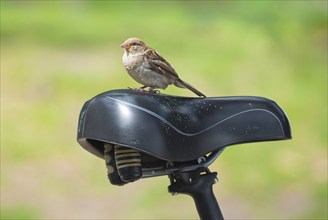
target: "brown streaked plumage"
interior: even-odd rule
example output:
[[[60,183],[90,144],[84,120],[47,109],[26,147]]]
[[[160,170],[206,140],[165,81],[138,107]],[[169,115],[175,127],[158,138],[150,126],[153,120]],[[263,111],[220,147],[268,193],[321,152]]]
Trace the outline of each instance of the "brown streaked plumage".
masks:
[[[156,89],[166,89],[168,85],[172,84],[178,87],[183,88],[187,88],[193,92],[197,95],[202,97],[206,97],[205,95],[186,82],[180,79],[177,73],[173,67],[156,51],[145,44],[141,39],[137,38],[129,38],[120,45],[124,50],[124,52],[122,60],[125,68],[129,74],[134,80],[143,85],[142,89],[149,87],[151,90]]]

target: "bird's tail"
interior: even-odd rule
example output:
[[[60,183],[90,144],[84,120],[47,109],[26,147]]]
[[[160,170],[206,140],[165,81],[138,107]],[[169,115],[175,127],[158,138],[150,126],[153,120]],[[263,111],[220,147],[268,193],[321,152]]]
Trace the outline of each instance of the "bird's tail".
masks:
[[[193,86],[186,82],[180,79],[175,83],[173,84],[176,86],[182,88],[186,88],[190,90],[196,94],[197,95],[201,97],[205,97],[203,98],[207,97],[201,92],[194,88]]]

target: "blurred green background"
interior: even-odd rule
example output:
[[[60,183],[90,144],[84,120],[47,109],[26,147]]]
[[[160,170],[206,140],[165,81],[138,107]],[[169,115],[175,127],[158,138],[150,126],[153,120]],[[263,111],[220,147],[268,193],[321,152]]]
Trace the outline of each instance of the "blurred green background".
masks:
[[[123,187],[112,186],[108,183],[104,162],[82,149],[76,142],[77,122],[79,112],[84,102],[99,93],[117,88],[138,87],[125,71],[121,62],[122,50],[119,46],[127,37],[138,36],[162,54],[175,68],[181,77],[209,96],[255,95],[274,99],[286,112],[291,122],[293,137],[291,141],[255,143],[228,148],[212,166],[211,170],[218,170],[220,181],[213,187],[226,219],[327,219],[327,1],[270,1],[172,2],[128,1],[124,2],[80,1],[1,1],[1,219],[198,219],[191,197],[181,195],[173,197],[167,193],[168,177],[161,177],[141,180]],[[164,93],[185,96],[195,96],[189,91],[170,86]]]

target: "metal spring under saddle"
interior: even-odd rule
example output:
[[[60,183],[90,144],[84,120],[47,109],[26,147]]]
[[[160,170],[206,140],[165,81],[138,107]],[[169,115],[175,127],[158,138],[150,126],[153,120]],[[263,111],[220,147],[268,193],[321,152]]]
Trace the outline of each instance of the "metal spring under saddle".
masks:
[[[134,181],[138,179],[142,176],[141,161],[141,155],[140,151],[130,148],[123,147],[121,146],[116,145],[115,144],[114,149],[115,160],[118,172],[122,180],[126,182],[130,182]]]

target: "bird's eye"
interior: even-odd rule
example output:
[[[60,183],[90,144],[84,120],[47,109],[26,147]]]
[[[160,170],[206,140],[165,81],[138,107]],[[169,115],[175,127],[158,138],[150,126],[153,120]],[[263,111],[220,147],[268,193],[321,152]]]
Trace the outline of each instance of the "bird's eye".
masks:
[[[138,43],[134,42],[129,45],[134,46],[138,45]]]

